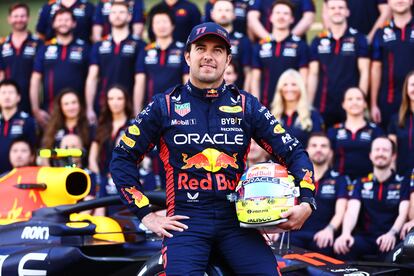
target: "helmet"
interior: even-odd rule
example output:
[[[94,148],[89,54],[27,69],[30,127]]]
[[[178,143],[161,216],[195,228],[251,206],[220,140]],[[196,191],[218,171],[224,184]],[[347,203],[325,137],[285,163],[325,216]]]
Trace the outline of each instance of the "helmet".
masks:
[[[259,228],[276,225],[283,222],[288,220],[279,216],[283,213],[295,205],[295,197],[299,197],[299,188],[294,185],[294,177],[288,173],[286,167],[276,163],[259,163],[247,169],[241,178],[235,191],[234,198],[236,202],[236,210],[238,219],[241,227],[254,228]]]

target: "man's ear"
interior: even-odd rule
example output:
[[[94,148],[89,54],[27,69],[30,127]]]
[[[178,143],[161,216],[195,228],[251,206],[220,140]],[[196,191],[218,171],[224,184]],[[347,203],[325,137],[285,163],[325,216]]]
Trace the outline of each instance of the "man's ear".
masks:
[[[189,51],[185,51],[184,55],[185,59],[186,62],[189,67],[190,65],[190,52]]]
[[[232,58],[232,56],[230,53],[227,57],[226,65],[226,69],[228,65],[229,66],[231,62]]]

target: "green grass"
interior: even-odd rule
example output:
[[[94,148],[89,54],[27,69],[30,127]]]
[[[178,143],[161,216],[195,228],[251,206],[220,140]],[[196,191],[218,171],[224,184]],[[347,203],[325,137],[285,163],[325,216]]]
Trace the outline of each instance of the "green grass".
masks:
[[[7,36],[10,31],[9,25],[7,23],[8,8],[10,4],[17,2],[19,0],[0,0],[0,37]],[[31,18],[29,26],[29,29],[34,32],[38,14],[38,12],[42,5],[48,1],[46,0],[36,0],[22,1],[20,2],[24,2],[30,5],[31,11]],[[148,10],[155,4],[162,0],[144,0],[145,4],[146,10]],[[317,6],[317,17],[316,21],[320,21],[320,13],[323,0],[316,0],[315,2]],[[191,0],[198,5],[201,11],[203,11],[205,0]],[[316,31],[311,31],[308,37],[312,38]],[[94,3],[98,1],[92,0],[90,1]]]

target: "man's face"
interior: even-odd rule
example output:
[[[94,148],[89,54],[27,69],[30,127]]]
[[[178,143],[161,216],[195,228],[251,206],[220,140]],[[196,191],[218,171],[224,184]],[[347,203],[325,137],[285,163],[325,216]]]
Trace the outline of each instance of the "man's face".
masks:
[[[76,26],[76,22],[72,19],[72,17],[69,13],[65,12],[56,16],[54,21],[53,24],[53,28],[58,35],[69,35],[73,30]]]
[[[307,151],[309,155],[311,161],[316,165],[320,166],[330,162],[332,156],[332,152],[328,138],[324,137],[314,136],[316,137],[311,137],[308,142]]]
[[[413,2],[413,0],[388,0],[388,4],[392,12],[392,13],[399,14],[403,14],[408,12]]]
[[[229,1],[225,1],[221,0],[222,1],[217,1],[214,5],[212,10],[211,11],[211,17],[214,22],[220,25],[225,27],[231,25],[234,20],[235,20],[235,16],[233,4]]]
[[[152,29],[156,38],[166,38],[172,36],[174,28],[174,26],[171,21],[168,15],[166,14],[157,14],[153,17],[152,22]]]
[[[17,168],[31,165],[34,161],[34,157],[31,152],[31,150],[28,144],[24,142],[15,142],[11,147],[9,153],[9,159],[11,164],[13,168]]]
[[[131,20],[131,16],[129,12],[127,7],[122,5],[112,5],[109,16],[109,20],[111,24],[112,27],[121,28],[129,24],[130,20]]]
[[[186,61],[190,68],[190,77],[201,83],[214,85],[218,82],[221,83],[223,79],[223,75],[224,71],[231,61],[231,55],[228,54],[226,49],[225,42],[221,39],[214,36],[206,36],[191,44],[190,51],[185,53]]]
[[[273,25],[274,28],[284,30],[289,29],[290,25],[294,22],[294,18],[291,10],[288,5],[281,4],[277,4],[279,5],[274,6],[272,12],[270,16],[270,20]]]
[[[388,139],[384,138],[377,138],[372,142],[370,155],[370,159],[372,162],[374,167],[381,169],[385,169],[391,166],[392,163],[395,156],[392,152],[392,145],[391,143]]]
[[[8,22],[14,31],[23,31],[27,29],[28,21],[29,21],[29,17],[25,8],[18,8],[14,10],[11,13],[8,17]]]
[[[236,80],[237,82],[237,77],[238,77],[233,64],[230,64],[225,70],[224,75],[224,79],[227,84],[235,84]]]
[[[331,23],[337,25],[346,23],[346,20],[349,15],[349,11],[347,7],[347,4],[345,0],[331,0],[327,2],[327,11],[328,17]]]
[[[20,96],[17,92],[15,87],[12,85],[4,85],[0,87],[0,108],[3,109],[11,109],[17,107],[17,106],[20,101]]]

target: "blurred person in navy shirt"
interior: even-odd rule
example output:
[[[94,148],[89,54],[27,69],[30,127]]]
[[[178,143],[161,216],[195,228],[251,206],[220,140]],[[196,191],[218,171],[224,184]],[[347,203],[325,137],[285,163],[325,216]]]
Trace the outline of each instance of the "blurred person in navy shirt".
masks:
[[[414,69],[414,20],[411,11],[412,0],[387,0],[392,12],[392,19],[382,28],[376,31],[372,44],[372,55],[371,78],[371,115],[374,122],[379,123],[385,130],[388,126],[391,118],[393,114],[397,113],[401,103],[401,99],[404,80],[407,74]]]
[[[389,137],[396,143],[398,152],[397,159],[397,172],[403,175],[407,174],[414,166],[414,71],[411,71],[407,76],[404,83],[402,91],[402,101],[398,113],[393,115],[388,130]]]
[[[75,38],[80,38],[86,42],[90,41],[92,29],[92,22],[95,8],[93,4],[86,0],[49,0],[48,3],[43,5],[39,13],[38,20],[36,27],[36,32],[42,39],[46,41],[52,39],[55,35],[55,29],[53,26],[54,17],[57,11],[61,9],[65,9],[70,10],[73,14],[75,18],[76,26],[74,30],[74,34]]]
[[[8,154],[10,165],[11,163],[12,168],[17,168],[29,166],[34,166],[35,164],[35,157],[36,151],[35,153],[34,145],[27,139],[23,137],[18,137],[11,142],[10,146],[9,155]]]
[[[369,81],[369,66],[370,64],[368,42],[364,34],[360,33],[354,29],[349,27],[346,20],[349,15],[349,11],[346,0],[328,0],[326,3],[329,22],[329,29],[322,32],[312,40],[310,55],[308,87],[309,99],[322,115],[326,126],[329,127],[344,120],[346,116],[341,108],[341,101],[346,90],[350,87],[358,86],[366,94],[368,93]]]
[[[24,137],[34,146],[36,142],[36,132],[35,121],[26,113],[18,110],[18,105],[21,98],[19,88],[17,83],[11,80],[4,80],[0,82],[0,157],[0,174],[10,170],[12,167],[8,158],[10,145],[14,139]]]
[[[39,39],[28,31],[29,14],[30,12],[28,5],[23,3],[17,3],[10,6],[7,20],[13,31],[7,37],[3,39],[0,45],[0,79],[14,79],[18,84],[21,91],[21,100],[19,105],[19,109],[24,112],[31,113],[31,109],[29,93],[30,80],[33,68],[34,61],[36,53],[42,43]]]
[[[368,121],[365,117],[367,109],[367,104],[364,92],[356,87],[348,89],[345,93],[342,106],[346,113],[346,120],[328,129],[327,134],[330,140],[335,155],[334,162],[334,169],[341,174],[348,175],[353,180],[356,178],[366,176],[372,169],[372,165],[369,159],[369,154],[372,141],[383,134],[383,130],[374,123]]]
[[[312,108],[308,101],[307,94],[304,81],[299,72],[293,69],[287,69],[280,77],[276,87],[275,95],[271,107],[271,112],[280,123],[282,127],[295,137],[305,146],[307,145],[308,139],[312,132],[321,132],[324,128],[323,121],[318,111],[312,109]]]
[[[109,16],[111,8],[112,1],[119,2],[125,2],[128,4],[130,12],[132,15],[132,19],[130,23],[130,27],[133,34],[137,36],[141,36],[144,28],[144,0],[99,0],[95,10],[94,18],[93,19],[92,38],[94,42],[100,41],[105,37],[111,33],[111,25],[109,21]]]
[[[45,43],[39,50],[36,57],[30,85],[30,95],[33,115],[41,126],[45,127],[50,117],[50,114],[53,110],[53,102],[56,95],[64,88],[71,88],[79,92],[82,97],[89,63],[89,47],[83,40],[74,38],[73,31],[76,24],[75,18],[70,10],[61,8],[55,13],[53,19],[53,27],[56,32],[56,37]],[[43,87],[43,94],[41,93]]]
[[[94,44],[92,48],[90,60],[90,64],[85,87],[86,106],[88,119],[91,123],[95,123],[97,114],[101,108],[105,105],[106,95],[108,88],[114,85],[119,85],[125,88],[133,99],[133,95],[135,68],[135,65],[138,54],[146,45],[142,40],[130,33],[129,24],[132,18],[127,4],[123,2],[113,2],[110,9],[109,20],[111,24],[111,34],[102,41]]]
[[[181,42],[175,41],[173,37],[173,33],[175,26],[175,20],[171,10],[162,5],[157,5],[151,9],[149,16],[149,26],[152,43],[149,44],[139,53],[135,67],[134,104],[134,113],[139,113],[143,106],[147,105],[155,94],[162,93],[168,89],[185,82],[188,78],[189,69],[184,57],[185,45]]]

